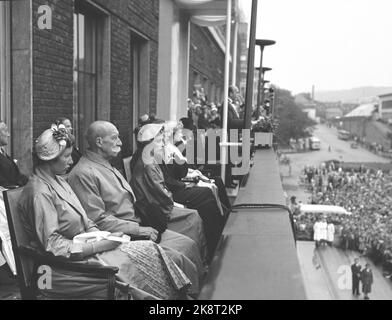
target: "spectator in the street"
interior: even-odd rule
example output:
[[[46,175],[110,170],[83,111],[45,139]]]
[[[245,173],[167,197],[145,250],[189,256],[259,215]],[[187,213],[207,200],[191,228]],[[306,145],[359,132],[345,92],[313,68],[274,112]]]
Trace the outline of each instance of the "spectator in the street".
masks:
[[[319,225],[320,241],[321,244],[325,244],[327,242],[328,234],[328,225],[325,217],[322,217],[321,221]]]
[[[364,298],[365,300],[369,300],[369,293],[371,293],[372,286],[373,282],[373,274],[369,263],[367,263],[364,270],[362,270],[361,275],[362,286],[362,290],[364,294]]]
[[[360,264],[359,263],[359,259],[357,258],[355,258],[354,262],[351,266],[352,278],[352,294],[358,296],[360,295],[359,288],[360,281],[361,279],[361,270],[362,268]]]
[[[296,197],[294,196],[293,195],[290,199],[290,208],[293,215],[298,215],[299,213],[299,209],[300,211],[299,205],[296,200]]]
[[[315,248],[318,249],[320,244],[321,239],[320,228],[320,224],[321,222],[318,218],[317,220],[313,226],[313,230],[314,238],[313,238],[315,242]]]
[[[331,220],[329,219],[328,218],[327,231],[327,242],[329,246],[332,246],[334,242],[335,234],[335,227]]]

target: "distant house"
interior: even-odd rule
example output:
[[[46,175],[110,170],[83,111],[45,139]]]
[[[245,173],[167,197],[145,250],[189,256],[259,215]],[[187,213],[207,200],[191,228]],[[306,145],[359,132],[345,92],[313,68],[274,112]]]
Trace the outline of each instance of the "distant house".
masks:
[[[333,108],[329,108],[325,110],[325,118],[328,120],[334,119],[338,117],[342,117],[343,116],[343,112],[340,108],[334,107]]]
[[[391,118],[392,120],[392,93],[390,93],[388,94],[381,95],[379,96],[380,102],[380,116],[383,120],[387,120],[388,122]]]
[[[343,129],[358,137],[359,138],[364,140],[369,143],[375,143],[383,146],[387,150],[391,148],[391,143],[389,137],[391,131],[389,128],[389,126],[379,121],[380,119],[380,109],[379,104],[375,103],[361,105],[346,115],[342,119],[343,125]]]

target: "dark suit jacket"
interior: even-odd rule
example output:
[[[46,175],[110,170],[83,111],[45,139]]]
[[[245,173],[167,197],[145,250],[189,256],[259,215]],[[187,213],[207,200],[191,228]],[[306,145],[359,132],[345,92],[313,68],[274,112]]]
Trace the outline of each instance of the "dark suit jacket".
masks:
[[[353,280],[355,280],[359,281],[361,278],[361,266],[356,266],[354,263],[351,267],[352,275]]]
[[[11,187],[20,186],[24,186],[28,182],[28,178],[20,173],[19,169],[15,163],[12,158],[7,155],[0,154],[0,186],[7,188]]]
[[[188,172],[188,167],[187,163],[182,164],[184,165],[177,164],[174,160],[172,164],[166,164],[164,163],[160,164],[161,169],[163,173],[164,177],[165,184],[169,190],[173,193],[184,190],[186,188],[186,184],[180,180],[186,176]]]
[[[244,119],[239,118],[238,113],[237,115],[235,107],[229,100],[228,111],[228,129],[243,129],[244,127]]]

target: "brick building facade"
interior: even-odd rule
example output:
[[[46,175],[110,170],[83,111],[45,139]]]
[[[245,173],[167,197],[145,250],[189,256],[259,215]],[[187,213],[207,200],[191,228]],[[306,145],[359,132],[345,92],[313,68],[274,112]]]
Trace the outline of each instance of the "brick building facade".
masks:
[[[221,101],[223,93],[225,48],[224,34],[216,28],[200,27],[191,23],[189,9],[178,7],[175,0],[20,0],[2,2],[0,13],[9,18],[0,20],[0,38],[6,45],[0,52],[1,62],[10,67],[6,69],[9,80],[2,75],[1,108],[0,117],[7,120],[12,135],[10,152],[26,174],[32,171],[32,150],[34,139],[58,117],[63,116],[72,119],[78,146],[83,150],[87,147],[83,136],[89,124],[95,120],[109,120],[118,127],[123,144],[123,156],[129,156],[135,150],[133,132],[140,114],[155,112],[163,118],[173,120],[186,114],[186,96],[193,93],[193,84],[201,84],[212,101]],[[43,28],[39,22],[44,18],[47,28]],[[223,8],[224,2],[218,0],[218,4]],[[3,83],[10,85],[3,89]]]
[[[224,82],[224,67],[225,55],[212,35],[208,28],[191,25],[190,44],[190,61],[189,84],[189,97],[192,97],[194,85],[201,85],[204,89],[209,101],[217,102],[221,102]]]

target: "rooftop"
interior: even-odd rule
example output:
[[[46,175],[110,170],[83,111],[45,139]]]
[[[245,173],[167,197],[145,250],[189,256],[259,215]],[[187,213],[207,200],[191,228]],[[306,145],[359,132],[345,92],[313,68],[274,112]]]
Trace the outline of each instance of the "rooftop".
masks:
[[[361,105],[346,115],[345,118],[362,117],[371,117],[372,115],[376,110],[376,104],[364,104],[362,105]]]

